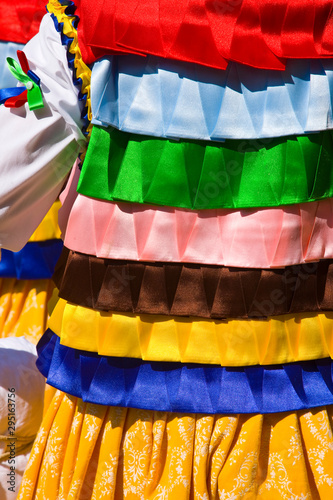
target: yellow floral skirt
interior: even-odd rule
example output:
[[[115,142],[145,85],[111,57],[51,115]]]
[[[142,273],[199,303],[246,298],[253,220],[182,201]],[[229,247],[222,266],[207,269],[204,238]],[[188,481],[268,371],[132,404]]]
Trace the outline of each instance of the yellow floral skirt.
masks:
[[[332,428],[333,406],[293,412],[267,415],[197,415],[156,412],[90,404],[57,390],[45,416],[34,445],[17,500],[104,500],[108,499],[176,500],[255,499],[280,500],[333,499],[333,447]]]
[[[32,343],[36,344],[46,329],[46,325],[48,317],[47,303],[51,296],[54,286],[53,282],[48,279],[24,280],[18,280],[14,278],[4,278],[0,280],[0,337],[19,336],[23,336]]]

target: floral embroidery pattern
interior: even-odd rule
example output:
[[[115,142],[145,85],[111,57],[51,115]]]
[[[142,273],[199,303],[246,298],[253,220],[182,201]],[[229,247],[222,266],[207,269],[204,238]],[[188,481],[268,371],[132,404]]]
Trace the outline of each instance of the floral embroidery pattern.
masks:
[[[257,415],[227,416],[170,414],[132,409],[105,407],[84,403],[57,391],[36,440],[17,500],[110,500],[184,500],[190,498],[194,500],[236,500],[256,498],[264,500],[309,500],[313,498],[310,484],[315,483],[316,495],[326,499],[331,497],[333,492],[333,442],[331,424],[333,413],[332,407],[310,411],[269,415]],[[309,480],[309,465],[313,479]]]

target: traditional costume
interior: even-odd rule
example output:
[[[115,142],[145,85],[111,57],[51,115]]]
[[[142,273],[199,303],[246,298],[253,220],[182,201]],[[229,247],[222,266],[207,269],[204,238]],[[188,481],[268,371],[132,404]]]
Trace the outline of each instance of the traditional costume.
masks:
[[[332,157],[331,63],[333,53],[331,1],[257,0],[172,0],[126,1],[50,0],[38,35],[25,47],[20,77],[27,93],[9,97],[4,106],[27,100],[25,106],[0,109],[5,154],[1,166],[0,246],[19,250],[53,202],[71,171],[62,199],[61,224],[65,247],[54,275],[61,297],[53,310],[48,329],[38,345],[38,368],[57,391],[41,426],[22,483],[18,499],[282,499],[329,499],[333,490],[332,277],[331,165]]]

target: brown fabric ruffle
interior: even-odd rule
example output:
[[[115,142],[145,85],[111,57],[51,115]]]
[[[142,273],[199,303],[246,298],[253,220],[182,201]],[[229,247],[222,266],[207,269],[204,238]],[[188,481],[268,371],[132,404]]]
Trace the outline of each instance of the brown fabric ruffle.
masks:
[[[103,311],[126,312],[138,314],[152,314],[182,316],[194,316],[217,319],[230,318],[258,318],[292,313],[325,311],[333,309],[333,260],[323,260],[319,262],[268,270],[235,268],[194,264],[145,262],[140,262],[105,259],[83,254],[64,248],[54,274],[54,280],[59,290],[60,297],[74,304]]]

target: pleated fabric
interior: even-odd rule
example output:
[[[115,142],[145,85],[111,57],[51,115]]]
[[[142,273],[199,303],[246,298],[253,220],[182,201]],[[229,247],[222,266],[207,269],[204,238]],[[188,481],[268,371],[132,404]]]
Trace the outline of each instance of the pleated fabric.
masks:
[[[60,337],[62,345],[104,355],[130,357],[148,360],[193,362],[197,363],[218,364],[225,366],[238,366],[262,364],[271,364],[321,358],[332,355],[332,313],[308,313],[279,316],[271,316],[265,320],[244,320],[230,319],[223,321],[163,316],[141,315],[99,312],[72,304],[60,299],[53,310],[48,326]],[[269,306],[268,300],[263,306]]]
[[[303,134],[333,128],[331,99],[333,70],[332,60],[288,60],[284,72],[259,70],[231,62],[225,72],[197,65],[149,56],[145,58],[135,55],[124,57],[115,56],[97,61],[93,66],[91,83],[92,123],[106,127],[112,126],[126,132],[150,136],[215,141],[228,139],[254,139]]]
[[[293,136],[255,141],[237,141],[229,140],[222,144],[211,142],[192,142],[180,139],[176,141],[126,133],[113,129],[94,126],[78,186],[78,190],[81,194],[105,200],[118,200],[195,209],[268,207],[313,201],[333,196],[331,160],[333,152],[331,130],[305,136]]]
[[[65,246],[74,251],[107,259],[165,262],[178,262],[250,268],[276,268],[333,258],[332,225],[332,199],[306,204],[286,206],[280,208],[253,210],[220,210],[194,211],[164,207],[122,203],[111,203],[80,195],[73,200],[72,193],[60,211],[61,226],[63,230]],[[91,228],[91,232],[86,231],[87,225]]]
[[[129,358],[117,358],[101,356],[87,351],[81,351],[60,345],[60,339],[49,329],[38,343],[38,355],[37,366],[50,385],[95,404],[107,405],[163,411],[211,414],[222,413],[234,414],[239,413],[269,413],[296,410],[333,404],[333,382],[332,373],[333,361],[329,359],[274,365],[247,367],[224,367],[213,365],[164,362],[152,362]],[[274,394],[277,390],[280,395],[277,399]]]
[[[278,318],[275,331],[256,327],[255,347],[258,355],[253,366],[234,366],[195,364],[194,356],[217,348],[215,344],[206,341],[204,325],[215,325],[217,320],[200,320],[196,344],[186,365],[181,349],[185,328],[170,341],[170,325],[153,335],[159,325],[156,316],[146,315],[147,330],[134,318],[133,336],[121,345],[134,314],[112,314],[118,325],[107,326],[111,313],[95,311],[60,300],[55,312],[65,304],[63,316],[59,313],[56,332],[48,331],[39,343],[39,367],[53,385],[72,394],[57,393],[46,415],[26,472],[18,498],[44,499],[46,491],[50,499],[85,498],[201,498],[327,498],[332,490],[330,453],[332,449],[330,421],[333,401],[332,362],[323,352],[330,352],[330,313]],[[89,188],[96,180],[95,191],[83,192],[76,199],[72,193],[63,214],[72,215],[76,200],[87,202],[87,195],[102,199],[179,206],[165,199],[169,194],[184,197],[182,209],[212,209],[199,203],[196,191],[207,187],[217,155],[212,150],[204,157],[209,148],[228,151],[218,165],[225,165],[228,186],[235,180],[226,205],[218,203],[213,209],[276,206],[305,202],[330,197],[331,147],[329,133],[275,140],[268,144],[245,146],[244,161],[238,159],[243,153],[239,145],[164,141],[136,136],[129,146],[124,132],[100,129],[92,138],[81,177]],[[212,3],[196,0],[188,2],[129,2],[125,4],[96,0],[93,10],[86,0],[81,1],[74,15],[74,2],[50,0],[49,7],[64,45],[75,46],[76,14],[87,21],[80,32],[83,56],[105,52],[145,52],[214,66],[225,67],[229,59],[236,60],[238,29],[243,33],[244,53],[242,60],[256,66],[260,56],[265,60],[260,67],[284,69],[286,56],[321,57],[329,55],[330,7],[326,0],[303,5],[301,26],[298,3],[287,4],[282,0],[268,12],[262,1],[243,0],[226,19],[226,31],[237,24],[232,40],[211,41],[218,28]],[[108,217],[98,219],[97,211],[89,209],[81,214],[81,231],[87,251],[67,245],[69,249],[93,256],[116,259],[131,258],[108,253],[119,251],[113,235],[125,242],[127,229],[137,217],[134,209],[102,201],[98,209],[130,215],[116,225]],[[326,244],[315,239],[314,220],[329,230],[328,214],[318,218],[316,207],[310,225],[297,223],[298,230],[289,232],[289,240],[295,239],[307,248],[313,235],[321,259],[326,257]],[[155,217],[150,208],[143,206],[149,217],[140,221],[140,240],[134,230],[131,237],[139,251],[132,260],[155,261],[153,257],[143,258]],[[146,335],[148,349],[163,352],[163,344],[178,347],[172,354],[181,359],[158,361],[142,359],[147,355],[138,339],[138,332]],[[126,354],[100,356],[97,351],[102,347],[133,347],[134,338],[139,356],[135,359]],[[260,163],[258,159],[265,150],[260,175],[236,178],[235,163],[248,173]],[[77,344],[83,340],[90,350],[84,351],[59,343],[64,330]],[[277,353],[276,364],[257,366],[265,347],[272,353]],[[194,318],[167,317],[163,320],[197,328]],[[158,247],[162,249],[170,234],[160,218]],[[239,350],[230,334],[230,357],[237,358],[246,341],[242,336]],[[187,219],[177,213],[172,225],[181,233]],[[97,247],[95,233],[104,245],[105,254],[87,250],[89,245]],[[202,239],[201,255],[209,255],[215,246]],[[174,239],[174,246],[182,256],[188,241]],[[275,249],[265,261],[270,265],[288,261],[275,259]],[[303,36],[301,45],[295,42],[295,17],[299,31]],[[88,179],[85,168],[93,161],[95,172]],[[194,226],[204,213],[194,214],[191,233],[195,233]],[[168,258],[156,260],[174,262],[175,253],[167,250]],[[177,33],[177,40],[166,46],[166,38]],[[175,177],[177,164],[181,165],[181,175],[174,184]],[[98,150],[105,132],[107,148]],[[105,159],[105,152],[111,153],[112,169]],[[271,221],[267,219],[261,234],[266,234]],[[64,222],[64,231],[70,235],[70,222]],[[103,338],[93,338],[92,332],[102,332]],[[234,202],[239,195],[244,197],[239,206]],[[204,195],[215,203],[218,196]],[[299,358],[293,362],[291,356],[297,351]],[[270,26],[267,20],[274,13],[274,21]],[[102,26],[98,17],[104,7]],[[251,248],[243,249],[242,255],[251,253]],[[112,33],[109,40],[102,39],[106,33]],[[212,183],[220,189],[220,178]],[[275,349],[282,337],[281,351]],[[281,223],[276,234],[280,242]],[[200,41],[189,47],[188,40]],[[250,49],[255,37],[256,51]],[[310,233],[303,234],[303,228],[311,228]],[[275,323],[271,318],[260,324]],[[110,229],[113,237],[104,239]],[[62,26],[66,13],[70,17]],[[152,33],[157,45],[151,44]],[[218,219],[215,211],[210,220]],[[71,66],[76,58],[69,56]],[[127,191],[118,195],[124,185]],[[228,49],[221,55],[221,46]],[[86,230],[95,227],[92,235]],[[142,29],[148,20],[148,30]],[[116,36],[123,29],[120,40]],[[95,174],[104,171],[104,177]]]
[[[144,0],[130,0],[125,4],[121,2],[99,0],[94,7],[94,14],[89,10],[89,0],[81,0],[78,4],[77,14],[82,21],[78,27],[80,44],[84,60],[89,63],[106,54],[113,53],[130,53],[153,54],[166,58],[193,62],[222,69],[226,68],[229,59],[260,68],[284,70],[285,58],[313,58],[333,56],[333,49],[331,37],[332,23],[332,6],[330,0],[313,0],[306,2],[275,0],[269,4],[264,0],[242,0],[235,2],[228,0]]]
[[[68,250],[65,246],[57,264],[53,278],[58,288],[60,297],[77,305],[103,311],[115,311],[139,314],[152,314],[182,316],[193,316],[218,319],[231,318],[257,318],[292,313],[333,310],[333,263],[330,259],[305,265],[289,266],[283,269],[250,269],[175,263],[122,261],[113,259],[104,259]]]
[[[205,415],[156,412],[94,405],[58,391],[47,412],[34,445],[17,500],[45,500],[45,491],[49,500],[120,499],[186,499],[257,498],[261,499],[316,498],[326,499],[330,497],[333,478],[332,407],[271,415]]]

